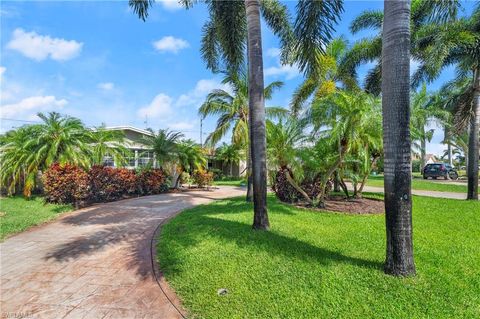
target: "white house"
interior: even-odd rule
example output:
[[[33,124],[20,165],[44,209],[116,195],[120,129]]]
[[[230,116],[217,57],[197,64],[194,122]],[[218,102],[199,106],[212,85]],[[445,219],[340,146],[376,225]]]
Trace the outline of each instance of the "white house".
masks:
[[[152,150],[141,141],[146,137],[154,135],[150,131],[130,126],[114,126],[112,127],[107,127],[106,130],[122,131],[125,138],[125,147],[131,151],[131,156],[127,158],[127,162],[126,167],[132,169],[141,168],[153,162],[156,168],[155,156]],[[229,163],[224,163],[220,160],[216,159],[215,158],[213,153],[207,156],[207,169],[217,169],[222,171],[224,175],[230,175],[230,168],[232,171],[232,175],[237,177],[245,175],[245,167],[246,169],[245,161],[241,161],[232,165]],[[112,157],[107,156],[104,161],[104,165],[113,167],[118,166]]]

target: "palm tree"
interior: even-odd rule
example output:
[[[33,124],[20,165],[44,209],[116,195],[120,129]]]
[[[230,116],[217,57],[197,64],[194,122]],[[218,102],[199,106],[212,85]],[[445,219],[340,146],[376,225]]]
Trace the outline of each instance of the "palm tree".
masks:
[[[381,84],[382,64],[382,40],[386,38],[382,34],[382,27],[384,24],[384,17],[385,13],[379,10],[366,10],[351,22],[350,30],[354,35],[364,30],[372,29],[377,32],[373,37],[361,39],[355,43],[351,49],[346,55],[342,65],[345,70],[344,72],[355,74],[357,67],[366,63],[373,63],[374,65],[369,71],[365,79],[364,84],[365,90],[373,94],[380,94]],[[411,28],[410,32],[411,36],[411,54],[414,59],[418,59],[420,49],[417,42],[417,35],[421,27],[429,23],[442,24],[455,18],[459,7],[459,0],[438,1],[434,0],[412,0],[410,20]]]
[[[129,154],[129,150],[125,146],[125,136],[122,131],[108,130],[106,129],[105,125],[102,125],[93,129],[89,135],[91,142],[91,146],[90,153],[91,151],[92,164],[97,165],[103,164],[106,156],[111,156],[115,162],[121,164],[119,165],[124,165],[126,160],[125,157]]]
[[[337,92],[326,97],[314,100],[310,109],[305,115],[305,119],[310,119],[314,129],[313,134],[314,138],[321,139],[315,148],[323,148],[335,150],[330,155],[324,158],[319,157],[318,160],[324,168],[324,170],[321,175],[320,186],[320,191],[315,200],[318,206],[323,207],[325,200],[325,186],[332,175],[341,165],[352,148],[360,148],[359,143],[371,144],[370,130],[375,130],[378,135],[378,128],[373,128],[369,125],[375,118],[375,108],[378,108],[379,100],[364,92],[337,91]],[[320,152],[321,156],[324,156],[324,152]]]
[[[292,117],[293,118],[287,118],[285,121],[281,120],[277,123],[267,120],[267,151],[269,162],[275,168],[275,175],[279,169],[284,173],[288,183],[300,193],[309,204],[313,204],[313,200],[310,197],[301,187],[298,182],[302,176],[302,167],[299,160],[299,153],[301,150],[302,143],[306,141],[308,137],[304,133],[306,121],[297,119]],[[293,177],[291,171],[297,172]]]
[[[294,33],[290,28],[288,11],[286,6],[275,0],[267,1],[252,0],[238,1],[221,1],[205,0],[210,16],[203,28],[203,35],[201,51],[208,68],[214,71],[221,69],[237,70],[243,65],[245,44],[248,38],[247,52],[249,75],[250,131],[252,164],[254,191],[254,218],[253,229],[265,229],[269,228],[266,204],[266,152],[265,123],[262,46],[260,22],[260,6],[264,18],[275,34],[279,36],[282,43],[282,47],[291,46],[295,59],[301,62],[300,66],[303,70],[313,54],[313,59],[317,59],[316,52],[323,49],[321,45],[331,38],[332,25],[336,20],[343,8],[342,1],[312,1],[302,0],[297,3],[297,14]],[[142,20],[148,16],[148,11],[154,0],[129,0],[129,4]],[[185,7],[190,8],[195,1],[191,0],[181,0]],[[225,67],[218,68],[221,61]],[[293,38],[297,38],[295,42],[291,42]]]
[[[57,162],[63,164],[67,163],[77,165],[85,168],[90,165],[91,159],[89,139],[90,133],[79,119],[67,116],[63,116],[55,112],[51,112],[46,115],[42,113],[37,113],[38,117],[42,120],[41,124],[23,127],[13,132],[7,133],[4,139],[1,151],[2,163],[1,174],[3,183],[8,181],[9,188],[13,190],[23,176],[24,180],[24,194],[27,198],[31,195],[31,191],[35,186],[38,173],[44,171],[54,163]]]
[[[429,94],[426,89],[426,85],[423,85],[420,91],[414,93],[411,99],[411,119],[410,123],[413,146],[420,151],[421,157],[421,170],[426,166],[426,143],[431,141],[434,133],[434,129],[427,130],[426,128],[433,120],[443,124],[447,122],[449,117],[449,112],[440,108],[434,95]]]
[[[220,89],[214,90],[207,96],[206,100],[199,109],[199,113],[202,117],[213,116],[218,116],[217,124],[215,130],[207,137],[206,144],[215,145],[229,132],[231,132],[231,144],[244,149],[246,158],[248,183],[246,200],[251,202],[253,195],[253,187],[251,170],[252,166],[250,153],[249,122],[248,81],[246,73],[241,71],[228,71],[221,83],[227,84],[232,88],[233,93]],[[267,100],[271,99],[275,91],[283,86],[283,82],[276,81],[269,84],[264,90],[264,96]],[[276,117],[283,116],[288,112],[284,109],[279,107],[267,107],[266,112],[269,117]]]
[[[174,162],[177,158],[178,144],[184,135],[180,132],[170,131],[167,129],[160,129],[156,134],[152,129],[148,129],[152,134],[152,136],[145,136],[142,142],[151,149],[155,155],[155,159],[158,164],[160,168],[164,168],[166,164]]]
[[[193,140],[187,139],[189,140],[183,140],[178,143],[176,147],[176,161],[178,173],[178,176],[175,183],[175,188],[178,188],[179,184],[180,178],[183,172],[187,172],[192,173],[196,169],[200,169],[204,167],[206,163],[206,158],[204,153],[200,145],[196,144]]]
[[[480,6],[478,4],[469,18],[463,18],[451,23],[447,26],[431,24],[424,27],[419,34],[422,53],[419,58],[423,62],[414,76],[415,82],[425,80],[431,81],[438,77],[441,71],[447,66],[456,65],[458,74],[457,81],[462,82],[468,77],[470,83],[462,93],[455,109],[455,129],[460,132],[469,125],[469,155],[467,172],[468,182],[467,199],[478,200],[478,186],[479,144],[478,139],[480,126]]]
[[[307,100],[313,95],[317,99],[335,92],[338,89],[357,90],[358,86],[355,77],[339,65],[343,60],[347,51],[348,43],[344,38],[336,38],[329,43],[326,48],[324,53],[319,52],[318,63],[311,67],[315,70],[310,72],[305,80],[298,86],[293,95],[290,107],[293,114],[298,114]]]
[[[229,145],[225,143],[223,143],[220,147],[216,149],[215,153],[215,157],[220,160],[222,161],[222,170],[223,168],[223,164],[225,163],[229,164],[229,177],[233,176],[233,164],[239,162],[241,158],[242,154],[241,153],[241,149],[237,146],[239,145],[231,144]]]
[[[412,223],[411,174],[411,148],[409,124],[410,120],[410,46],[410,0],[392,1],[384,0],[384,6],[381,76],[382,80],[381,86],[383,118],[384,168],[384,186],[385,198],[387,247],[384,269],[386,273],[396,276],[407,276],[416,274],[413,256]]]

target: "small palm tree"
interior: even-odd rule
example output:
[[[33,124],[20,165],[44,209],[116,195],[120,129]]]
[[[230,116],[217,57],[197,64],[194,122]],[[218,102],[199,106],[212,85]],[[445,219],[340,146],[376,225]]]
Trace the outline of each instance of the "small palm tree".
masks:
[[[164,168],[166,164],[174,162],[177,158],[178,145],[184,135],[180,132],[170,131],[167,129],[160,129],[156,134],[152,129],[148,129],[152,134],[152,136],[145,136],[142,141],[148,148],[152,150],[155,155],[155,159],[158,164],[160,168]]]
[[[224,163],[229,164],[229,177],[233,176],[233,164],[239,162],[242,156],[242,154],[241,150],[237,145],[233,144],[227,145],[229,144],[223,143],[220,147],[216,149],[215,153],[215,157],[220,160],[222,161],[222,166]]]
[[[177,179],[175,183],[175,188],[178,188],[180,179],[182,173],[185,172],[193,173],[194,170],[204,168],[206,164],[206,158],[203,150],[200,145],[196,144],[193,140],[187,139],[189,140],[183,140],[178,143],[176,147],[176,159],[175,161],[177,165],[178,175]]]
[[[214,145],[220,141],[226,135],[231,131],[231,144],[244,149],[247,163],[247,176],[249,179],[247,190],[247,201],[251,201],[253,193],[251,179],[251,165],[249,129],[249,113],[248,90],[248,78],[244,71],[238,72],[228,72],[221,83],[227,84],[232,88],[233,93],[220,89],[214,90],[207,96],[206,100],[199,109],[199,113],[202,117],[213,116],[218,116],[217,124],[215,129],[207,138],[207,144]],[[283,86],[283,82],[276,81],[269,84],[264,91],[264,95],[267,100],[271,99],[274,92]],[[278,117],[287,114],[287,110],[279,107],[266,107],[267,114],[272,117]]]
[[[92,164],[97,165],[103,164],[106,156],[111,156],[115,162],[123,166],[126,162],[126,156],[129,155],[129,149],[125,147],[125,134],[121,131],[107,130],[104,124],[93,129],[89,134],[91,145],[90,153],[91,153]]]

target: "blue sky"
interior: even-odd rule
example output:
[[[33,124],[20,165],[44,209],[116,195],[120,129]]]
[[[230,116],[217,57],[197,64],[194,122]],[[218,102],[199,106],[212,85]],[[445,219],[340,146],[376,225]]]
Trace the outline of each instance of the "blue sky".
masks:
[[[77,117],[91,127],[105,122],[108,126],[129,125],[138,127],[167,128],[182,131],[189,137],[199,140],[200,121],[197,111],[205,96],[212,89],[221,87],[221,76],[213,74],[207,70],[199,52],[202,26],[207,16],[204,5],[198,5],[188,11],[181,8],[173,1],[157,1],[147,22],[140,21],[129,9],[126,1],[76,2],[70,1],[48,2],[15,2],[1,1],[1,8],[1,132],[38,119],[34,116],[38,112],[55,111]],[[276,80],[285,81],[285,87],[266,104],[287,107],[291,94],[303,78],[294,67],[281,66],[276,55],[278,41],[265,26],[263,30],[265,79],[266,83]],[[365,9],[382,9],[383,1],[346,1],[344,14],[336,29],[338,35],[344,35],[351,42],[369,35],[365,32],[353,36],[349,33],[348,26],[353,18]],[[437,130],[433,141],[428,146],[428,152],[440,153],[443,148],[439,143],[443,133]],[[433,90],[453,76],[453,70],[448,70],[428,88]],[[204,121],[204,133],[213,130],[216,118]],[[464,3],[467,14],[472,10],[473,1]],[[365,74],[366,66],[359,70],[360,79]],[[293,13],[295,2],[287,2]]]

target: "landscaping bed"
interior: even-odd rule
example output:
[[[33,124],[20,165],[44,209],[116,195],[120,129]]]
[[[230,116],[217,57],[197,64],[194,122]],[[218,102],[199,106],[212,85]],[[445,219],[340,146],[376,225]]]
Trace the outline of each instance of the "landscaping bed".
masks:
[[[480,279],[478,240],[480,236],[480,202],[432,198],[413,196],[414,241],[417,277],[402,279],[383,274],[383,263],[385,256],[385,216],[376,214],[362,215],[327,213],[283,204],[269,195],[269,213],[271,228],[268,232],[252,230],[252,205],[244,202],[243,198],[220,201],[186,210],[163,226],[157,246],[161,270],[188,310],[190,317],[201,318],[454,318],[480,318],[480,297],[478,290]]]
[[[313,210],[322,211],[326,211],[346,213],[355,214],[383,214],[385,210],[383,200],[378,199],[366,198],[351,198],[347,199],[343,196],[339,195],[332,195],[325,203],[325,208],[321,209],[308,207],[308,205],[299,203],[300,204],[295,205],[302,208],[308,208]]]

